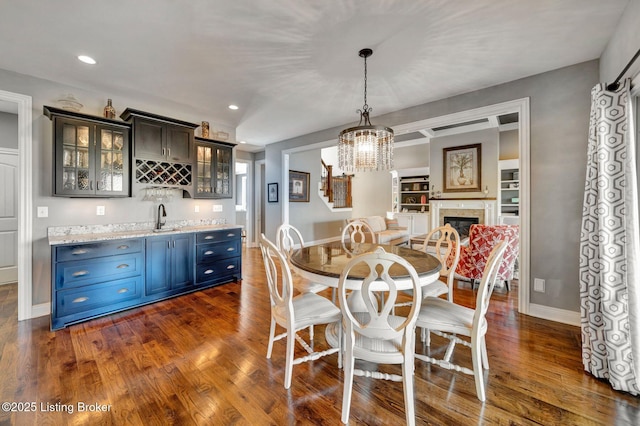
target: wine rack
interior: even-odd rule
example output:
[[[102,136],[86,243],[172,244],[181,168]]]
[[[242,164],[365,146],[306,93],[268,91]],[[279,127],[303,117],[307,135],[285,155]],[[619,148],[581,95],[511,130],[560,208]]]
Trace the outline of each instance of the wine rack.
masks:
[[[168,185],[187,186],[192,186],[192,166],[187,164],[173,163],[136,159],[136,182],[144,184]]]

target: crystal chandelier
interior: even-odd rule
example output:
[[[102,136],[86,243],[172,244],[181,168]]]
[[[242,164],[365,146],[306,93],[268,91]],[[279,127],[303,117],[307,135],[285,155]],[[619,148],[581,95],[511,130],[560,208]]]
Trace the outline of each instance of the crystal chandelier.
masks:
[[[373,51],[367,48],[359,51],[359,56],[364,58],[364,104],[361,110],[356,110],[360,115],[360,121],[358,126],[345,129],[339,134],[338,148],[339,168],[346,172],[352,173],[356,171],[375,171],[389,170],[393,168],[393,152],[394,132],[390,127],[371,125],[369,114],[372,110],[367,103],[367,58],[372,55]]]

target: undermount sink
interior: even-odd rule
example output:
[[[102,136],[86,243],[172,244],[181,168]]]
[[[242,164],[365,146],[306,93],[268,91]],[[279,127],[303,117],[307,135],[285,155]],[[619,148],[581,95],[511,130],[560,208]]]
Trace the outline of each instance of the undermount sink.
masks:
[[[163,228],[159,229],[153,229],[154,234],[155,233],[159,233],[175,231],[177,229],[175,228]]]

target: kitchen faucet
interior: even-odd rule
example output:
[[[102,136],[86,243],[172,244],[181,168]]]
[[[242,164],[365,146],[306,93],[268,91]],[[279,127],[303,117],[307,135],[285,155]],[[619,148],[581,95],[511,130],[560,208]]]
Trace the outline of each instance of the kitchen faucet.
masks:
[[[166,217],[166,210],[164,204],[160,204],[158,207],[156,229],[159,230],[163,227],[162,226],[166,224],[166,221],[161,221],[161,217]]]

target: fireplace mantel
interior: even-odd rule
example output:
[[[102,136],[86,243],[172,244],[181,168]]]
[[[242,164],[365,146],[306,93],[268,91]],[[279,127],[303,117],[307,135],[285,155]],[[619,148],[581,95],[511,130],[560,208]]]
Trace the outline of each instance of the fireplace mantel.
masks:
[[[442,225],[442,220],[444,216],[456,216],[479,217],[479,223],[493,225],[497,223],[496,200],[487,198],[477,199],[469,198],[463,199],[444,199],[430,200],[430,206],[431,230]]]

